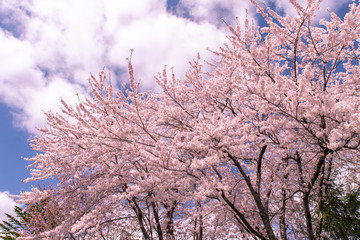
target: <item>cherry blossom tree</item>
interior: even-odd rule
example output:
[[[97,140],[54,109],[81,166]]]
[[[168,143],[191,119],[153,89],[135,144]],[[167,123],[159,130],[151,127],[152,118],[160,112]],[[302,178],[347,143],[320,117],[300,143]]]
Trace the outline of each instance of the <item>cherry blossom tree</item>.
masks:
[[[288,0],[298,12],[294,17],[284,16],[251,0],[259,13],[267,23],[266,27],[259,28],[247,19],[244,24],[229,27],[229,43],[213,53],[216,59],[210,62],[211,72],[203,72],[200,57],[192,61],[184,79],[179,79],[165,70],[155,78],[162,92],[140,92],[140,85],[135,80],[130,57],[129,62],[130,86],[114,91],[104,72],[90,79],[92,97],[79,100],[78,106],[70,106],[63,101],[63,114],[47,113],[48,126],[40,130],[42,135],[33,139],[33,148],[40,153],[31,159],[32,177],[26,181],[55,178],[58,186],[46,190],[34,189],[19,196],[21,202],[31,205],[42,199],[51,199],[62,212],[63,220],[53,228],[34,235],[29,235],[26,239],[42,238],[61,239],[69,235],[75,236],[91,232],[100,239],[102,228],[127,229],[140,232],[145,239],[318,239],[329,236],[324,229],[322,212],[329,187],[336,172],[342,171],[340,182],[358,187],[360,131],[360,77],[359,56],[360,6],[353,2],[342,20],[332,12],[330,20],[313,21],[321,1],[306,0],[303,6],[293,0]]]

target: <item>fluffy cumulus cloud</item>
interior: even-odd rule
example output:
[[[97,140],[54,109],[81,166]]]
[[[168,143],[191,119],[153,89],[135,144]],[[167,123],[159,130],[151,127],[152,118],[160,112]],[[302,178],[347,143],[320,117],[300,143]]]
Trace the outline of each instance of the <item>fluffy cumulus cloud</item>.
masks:
[[[0,192],[0,221],[6,220],[7,219],[5,213],[9,214],[13,216],[14,216],[14,207],[18,205],[13,199],[8,196],[8,192]]]
[[[169,68],[174,67],[175,74],[181,78],[188,67],[188,61],[195,57],[198,51],[206,60],[213,55],[206,48],[215,50],[226,41],[227,28],[220,18],[224,18],[226,22],[233,24],[237,15],[240,22],[247,16],[252,18],[254,11],[247,1],[229,0],[146,0],[112,0],[96,1],[80,0],[76,1],[68,0],[57,1],[53,0],[2,0],[0,6],[0,102],[5,103],[13,109],[16,123],[30,132],[35,132],[36,127],[44,125],[43,110],[59,111],[60,96],[71,103],[79,101],[75,94],[86,95],[88,79],[91,73],[96,74],[104,68],[111,73],[113,81],[127,81],[127,64],[126,59],[130,54],[130,49],[134,49],[133,60],[137,79],[142,83],[143,89],[155,88],[154,75],[163,70],[165,63]],[[286,12],[291,13],[290,7],[282,0],[271,0]],[[330,7],[339,7],[338,1],[324,0]]]
[[[88,1],[84,0],[74,1],[23,0],[17,1],[3,0],[0,9],[0,39],[1,43],[0,48],[0,101],[13,108],[16,123],[30,132],[36,132],[35,127],[43,125],[44,121],[43,112],[51,109],[58,112],[60,96],[73,103],[77,102],[76,92],[84,95],[88,92],[87,81],[91,73],[96,74],[104,68],[112,73],[113,79],[117,81],[127,81],[127,64],[126,59],[130,54],[130,49],[134,49],[133,60],[137,79],[141,81],[144,89],[154,88],[154,75],[161,71],[165,64],[174,68],[175,73],[181,78],[188,66],[188,62],[199,52],[206,58],[211,54],[205,48],[217,49],[220,44],[226,41],[225,37],[226,31],[210,21],[197,22],[177,15],[169,10],[169,2],[162,0],[150,0],[146,1],[138,0],[128,1],[124,0]],[[189,6],[195,10],[201,6]],[[216,14],[207,18],[218,18]]]

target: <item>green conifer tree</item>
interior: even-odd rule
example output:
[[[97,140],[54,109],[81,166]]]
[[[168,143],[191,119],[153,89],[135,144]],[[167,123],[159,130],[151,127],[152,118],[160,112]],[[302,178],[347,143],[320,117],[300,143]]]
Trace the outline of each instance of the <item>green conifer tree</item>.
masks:
[[[0,224],[0,239],[7,240],[14,240],[20,237],[20,233],[26,231],[30,231],[27,227],[27,223],[29,223],[30,219],[30,215],[21,208],[19,206],[15,206],[14,209],[16,216],[13,216],[9,214],[6,214],[7,220],[2,221]]]
[[[350,190],[348,193],[344,194],[345,187],[341,185],[333,184],[329,185],[327,194],[328,196],[325,202],[324,207],[322,213],[324,230],[330,234],[330,239],[339,240],[345,240],[360,239],[360,188]]]

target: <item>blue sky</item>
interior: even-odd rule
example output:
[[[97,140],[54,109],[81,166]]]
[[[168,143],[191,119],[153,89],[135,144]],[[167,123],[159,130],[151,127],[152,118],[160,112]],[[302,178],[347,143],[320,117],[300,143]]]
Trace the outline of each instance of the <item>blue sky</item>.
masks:
[[[0,102],[0,114],[1,118],[0,123],[0,129],[1,133],[0,138],[0,159],[1,163],[0,174],[0,192],[7,191],[12,193],[16,193],[22,190],[29,190],[29,187],[22,183],[23,178],[29,175],[28,171],[25,167],[25,161],[21,158],[26,157],[34,155],[34,153],[31,149],[28,143],[29,134],[25,131],[17,128],[13,125],[13,117],[11,113],[9,108],[4,104]]]
[[[21,181],[29,176],[29,171],[25,168],[29,164],[22,157],[32,157],[35,153],[29,148],[29,139],[38,133],[36,129],[45,125],[44,111],[60,111],[60,97],[73,104],[77,102],[76,92],[83,96],[88,94],[87,80],[91,73],[95,74],[104,68],[112,74],[113,82],[127,82],[126,59],[130,52],[134,48],[133,62],[136,78],[142,83],[143,89],[157,89],[153,76],[160,72],[165,64],[173,66],[176,75],[181,78],[187,67],[187,63],[199,52],[205,60],[212,56],[206,48],[215,50],[226,41],[227,28],[220,19],[224,17],[228,23],[233,23],[236,15],[242,22],[247,8],[249,17],[256,16],[248,1],[230,0],[131,0],[78,1],[66,0],[61,1],[49,0],[0,0],[0,163],[0,220],[3,212],[11,212],[14,203],[6,194],[17,194],[23,190],[29,190],[34,183],[25,183]],[[318,17],[328,17],[326,9],[344,12],[349,1],[343,0],[324,0]],[[286,0],[266,1],[275,6],[285,14],[293,15],[294,11]]]

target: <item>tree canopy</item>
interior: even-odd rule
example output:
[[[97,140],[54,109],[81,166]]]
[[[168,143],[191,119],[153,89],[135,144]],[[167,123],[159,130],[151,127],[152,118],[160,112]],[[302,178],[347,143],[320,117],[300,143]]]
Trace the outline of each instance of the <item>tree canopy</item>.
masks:
[[[229,42],[214,53],[214,60],[209,63],[212,68],[210,72],[203,72],[200,56],[193,60],[183,79],[179,79],[165,69],[155,78],[162,92],[143,92],[135,79],[130,57],[128,64],[130,86],[116,91],[104,71],[90,79],[92,91],[91,97],[81,99],[75,107],[63,102],[63,113],[46,113],[48,124],[33,141],[32,146],[39,153],[31,159],[31,180],[56,179],[58,185],[45,189],[33,188],[31,192],[22,192],[19,200],[29,206],[43,199],[48,199],[62,216],[56,226],[34,234],[28,234],[25,239],[62,239],[69,235],[78,236],[88,231],[101,238],[101,229],[112,228],[140,232],[145,239],[306,239],[313,240],[331,236],[325,227],[324,210],[329,202],[329,190],[336,171],[342,170],[341,180],[343,184],[358,186],[360,131],[360,68],[359,64],[360,8],[355,2],[349,5],[349,10],[342,19],[332,12],[330,20],[314,20],[321,1],[307,0],[303,6],[294,0],[288,0],[296,10],[295,16],[283,16],[272,9],[260,6],[255,0],[251,1],[268,25],[260,29],[248,19],[234,27],[229,26]]]

